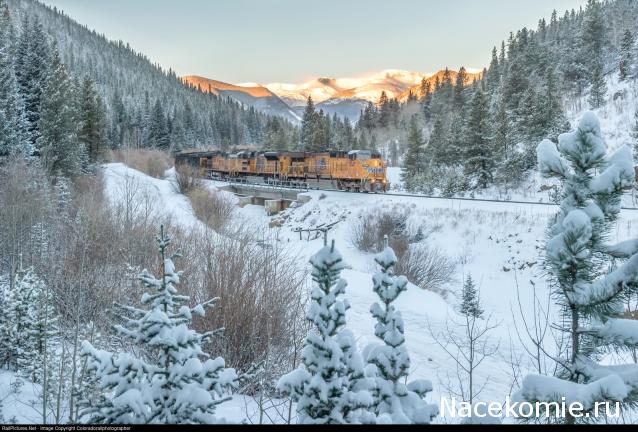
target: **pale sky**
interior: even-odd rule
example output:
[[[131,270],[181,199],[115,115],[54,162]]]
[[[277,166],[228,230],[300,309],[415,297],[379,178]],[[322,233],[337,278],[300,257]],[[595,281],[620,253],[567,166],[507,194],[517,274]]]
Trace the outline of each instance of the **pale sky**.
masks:
[[[489,62],[491,48],[507,37],[509,33],[525,26],[535,28],[540,17],[548,19],[553,9],[557,9],[560,15],[567,9],[584,6],[585,0],[314,0],[42,0],[47,4],[58,7],[75,19],[111,39],[122,40],[166,68],[172,67],[179,75],[199,75],[232,83],[255,82],[261,83],[284,82],[297,83],[315,77],[350,77],[387,69],[402,69],[426,73],[434,72],[447,66],[456,69],[461,65],[471,68],[481,68]]]

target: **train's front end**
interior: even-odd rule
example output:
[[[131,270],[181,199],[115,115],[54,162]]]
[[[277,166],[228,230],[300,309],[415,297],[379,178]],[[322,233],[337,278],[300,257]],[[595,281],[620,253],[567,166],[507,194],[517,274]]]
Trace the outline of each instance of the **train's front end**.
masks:
[[[368,174],[369,191],[372,192],[384,193],[388,191],[390,186],[387,179],[387,167],[380,154],[376,152],[372,152],[372,157],[367,162],[367,167],[364,166]]]
[[[361,175],[360,181],[361,183],[360,190],[375,193],[383,193],[388,191],[390,187],[387,177],[387,167],[385,163],[382,159],[381,154],[375,151],[363,150],[349,152],[349,159],[356,160],[360,163]]]

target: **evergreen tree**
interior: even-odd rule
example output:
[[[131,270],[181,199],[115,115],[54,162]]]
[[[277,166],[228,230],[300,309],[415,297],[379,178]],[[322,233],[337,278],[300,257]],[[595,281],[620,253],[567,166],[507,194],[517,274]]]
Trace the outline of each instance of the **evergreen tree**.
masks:
[[[544,105],[542,118],[544,138],[556,140],[560,134],[569,131],[570,125],[564,112],[560,98],[555,75],[551,67],[547,73]]]
[[[468,275],[464,283],[461,296],[462,296],[461,303],[459,309],[459,311],[462,315],[474,318],[479,318],[483,315],[484,311],[480,303],[479,294],[471,275]]]
[[[377,116],[377,110],[372,102],[368,102],[362,113],[361,117],[358,124],[362,128],[368,131],[372,130],[376,126]]]
[[[430,81],[424,77],[424,79],[423,77],[419,86],[419,94],[418,92],[419,99],[423,100],[425,97],[430,96],[430,95],[432,91],[432,86]]]
[[[623,35],[620,47],[619,76],[620,80],[623,81],[630,77],[633,77],[634,69],[634,61],[635,57],[634,53],[635,47],[635,36],[630,30],[626,30]]]
[[[465,158],[466,162],[465,169],[466,174],[475,180],[478,187],[485,188],[492,182],[494,171],[494,155],[490,133],[489,111],[487,100],[483,92],[479,89],[475,93],[471,102],[470,111],[466,128],[465,144],[467,147]]]
[[[301,149],[308,150],[312,146],[312,142],[314,133],[316,113],[314,103],[311,96],[308,96],[306,107],[303,115],[301,129]]]
[[[529,87],[529,81],[527,77],[527,73],[520,58],[516,57],[510,61],[509,68],[505,80],[503,88],[503,93],[508,104],[508,109],[517,109],[525,92]]]
[[[445,132],[445,145],[438,149],[436,156],[439,163],[445,166],[450,165],[457,165],[460,163],[465,163],[466,139],[466,112],[454,112],[451,116]]]
[[[378,123],[379,127],[384,128],[389,126],[391,119],[391,107],[389,99],[385,91],[382,91],[378,104],[379,115],[378,116]]]
[[[72,83],[56,49],[54,49],[49,73],[42,94],[41,110],[38,127],[40,136],[37,141],[37,146],[47,168],[50,173],[55,174],[60,173],[66,176],[72,177],[79,174],[83,153],[77,139],[77,128],[76,124],[77,114],[74,103],[75,97],[73,92]]]
[[[380,423],[409,424],[428,424],[438,413],[437,405],[429,404],[424,400],[427,394],[432,391],[431,381],[423,380],[407,381],[410,367],[410,358],[405,345],[404,324],[401,314],[396,308],[394,302],[407,288],[408,280],[404,277],[394,277],[393,269],[397,261],[394,251],[390,248],[386,236],[384,250],[374,258],[380,269],[373,277],[373,289],[380,301],[372,305],[371,312],[376,321],[375,334],[381,343],[373,343],[366,347],[364,353],[366,361],[371,368],[371,375],[375,382],[373,391],[374,411]]]
[[[81,416],[91,423],[106,424],[118,423],[189,424],[203,424],[216,422],[215,413],[216,406],[227,400],[226,392],[235,386],[238,379],[234,369],[227,369],[222,358],[200,360],[208,357],[202,350],[202,344],[211,340],[218,332],[213,331],[201,334],[190,328],[194,316],[204,316],[206,307],[213,307],[215,299],[192,308],[188,306],[190,298],[177,292],[182,273],[177,271],[168,250],[172,240],[164,233],[163,227],[157,239],[159,248],[161,276],[158,280],[146,270],[140,274],[139,279],[148,292],[142,296],[141,303],[146,309],[117,305],[123,324],[113,327],[117,334],[127,340],[140,346],[148,352],[145,360],[126,353],[115,354],[97,349],[88,341],[84,341],[82,352],[87,361],[87,368],[94,382],[103,393],[97,401],[84,401]]]
[[[15,154],[26,156],[32,154],[32,149],[27,142],[27,130],[26,115],[23,101],[20,95],[14,67],[13,43],[12,42],[13,30],[8,9],[4,1],[0,0],[0,156]]]
[[[19,269],[12,284],[5,293],[4,298],[4,309],[6,312],[6,317],[2,331],[2,339],[4,344],[3,351],[4,356],[2,363],[12,370],[18,370],[33,359],[34,353],[32,349],[31,337],[33,326],[30,304],[33,293],[34,281],[34,276],[32,272]]]
[[[18,362],[18,370],[32,382],[41,383],[44,389],[43,394],[46,398],[49,391],[49,381],[53,373],[52,367],[55,363],[55,348],[54,343],[59,333],[57,326],[59,318],[55,312],[54,299],[53,295],[48,286],[30,269],[20,282],[29,285],[30,294],[28,302],[29,310],[28,315],[29,319],[28,332],[25,355]]]
[[[42,108],[41,103],[42,95],[46,88],[50,74],[55,74],[55,71],[49,72],[49,68],[57,62],[61,63],[59,58],[51,60],[51,52],[45,32],[38,17],[32,22],[25,16],[21,30],[20,39],[17,46],[16,67],[16,75],[20,90],[20,94],[24,101],[30,140],[35,144],[40,137],[41,117]]]
[[[497,48],[495,46],[492,51],[492,57],[486,78],[488,82],[488,90],[492,93],[499,86],[501,78],[501,74],[499,61]]]
[[[637,402],[638,388],[634,379],[636,365],[603,365],[599,363],[603,355],[612,351],[617,352],[635,347],[638,334],[634,321],[619,317],[627,300],[638,292],[638,241],[634,240],[616,245],[607,244],[613,223],[619,217],[622,193],[631,187],[635,181],[631,152],[626,146],[608,158],[598,119],[590,111],[583,116],[576,131],[560,136],[558,146],[547,139],[538,146],[539,167],[544,176],[557,177],[563,184],[563,197],[559,213],[550,224],[546,249],[546,263],[551,279],[552,294],[564,316],[555,326],[562,331],[566,339],[564,350],[557,359],[558,373],[553,377],[533,375],[526,378],[517,397],[532,402],[561,402],[561,396],[583,405],[582,413],[591,413],[596,402],[616,401],[631,407]],[[580,420],[568,414],[565,422],[572,423]],[[548,406],[548,415],[554,415]]]
[[[150,114],[148,129],[148,145],[152,148],[163,150],[168,150],[170,146],[170,138],[167,121],[162,105],[159,99],[157,99]]]
[[[599,64],[594,67],[592,74],[591,82],[590,95],[588,101],[592,109],[596,109],[602,107],[605,103],[605,98],[607,90],[607,86],[603,72],[603,68],[601,64]]]
[[[435,165],[444,165],[448,161],[448,157],[451,152],[449,146],[446,134],[446,126],[443,120],[442,116],[437,116],[424,153],[425,164],[428,166]]]
[[[446,108],[453,106],[454,88],[454,84],[452,76],[452,72],[446,67],[440,80],[438,89],[440,101],[441,104]]]
[[[344,328],[348,303],[339,297],[345,293],[346,281],[339,277],[345,266],[341,256],[335,248],[333,240],[332,245],[324,248],[310,259],[313,267],[312,276],[315,285],[311,293],[311,302],[306,319],[313,324],[313,329],[308,333],[302,354],[302,365],[296,370],[282,377],[277,384],[278,390],[283,394],[292,398],[297,404],[298,422],[304,424],[370,423],[375,421],[374,415],[367,411],[372,402],[364,375],[361,357],[358,353],[354,337],[351,332]]]
[[[107,149],[106,120],[104,109],[101,99],[97,94],[92,80],[86,76],[81,86],[79,106],[79,131],[78,138],[80,143],[88,154],[89,159],[93,164],[100,158]]]
[[[431,115],[432,95],[432,86],[430,82],[424,79],[422,80],[420,93],[422,98],[421,100],[422,108],[423,115],[426,121],[431,119]]]
[[[37,276],[33,269],[19,269],[16,275],[14,284],[5,297],[6,327],[2,329],[2,337],[11,342],[3,351],[6,355],[5,362],[10,368],[16,370],[18,374],[32,382],[41,384],[46,389],[48,385],[47,381],[50,377],[54,354],[54,340],[57,336],[58,332],[56,327],[58,319],[54,311],[53,296],[46,284]]]
[[[544,119],[544,115],[542,107],[544,104],[534,88],[528,88],[525,92],[516,111],[517,126],[516,131],[518,142],[523,144],[523,150],[525,154],[526,164],[526,169],[533,167],[535,162],[535,147],[539,140],[544,137],[543,123]]]
[[[454,104],[457,109],[462,109],[465,104],[465,101],[463,96],[463,92],[467,83],[468,79],[467,73],[465,68],[462,66],[457,74],[454,89]]]
[[[510,151],[510,138],[511,130],[509,117],[506,106],[506,103],[502,94],[497,100],[493,108],[492,118],[494,119],[492,136],[493,140],[492,146],[494,150],[498,155],[500,159],[507,159]]]
[[[587,62],[586,66],[593,69],[601,65],[603,59],[603,49],[606,44],[606,32],[601,4],[596,0],[588,0],[585,13],[581,36],[582,42],[581,54]],[[592,79],[595,77],[592,74]]]
[[[423,147],[424,143],[422,132],[417,122],[416,115],[411,118],[407,141],[408,149],[404,160],[402,174],[401,173],[402,179],[408,190],[414,190],[415,185],[413,181],[418,174],[422,172],[424,160],[423,155],[424,151]]]

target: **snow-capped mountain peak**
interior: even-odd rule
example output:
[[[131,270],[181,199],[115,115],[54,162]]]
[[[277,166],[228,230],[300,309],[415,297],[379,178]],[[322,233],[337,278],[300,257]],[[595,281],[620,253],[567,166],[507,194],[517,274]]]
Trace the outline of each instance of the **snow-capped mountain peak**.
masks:
[[[321,77],[300,84],[278,83],[268,83],[264,86],[292,105],[305,104],[309,95],[317,104],[333,99],[358,99],[376,103],[384,90],[389,97],[397,97],[406,90],[420,83],[423,78],[429,78],[432,74],[390,69],[364,76],[335,78],[331,77]]]

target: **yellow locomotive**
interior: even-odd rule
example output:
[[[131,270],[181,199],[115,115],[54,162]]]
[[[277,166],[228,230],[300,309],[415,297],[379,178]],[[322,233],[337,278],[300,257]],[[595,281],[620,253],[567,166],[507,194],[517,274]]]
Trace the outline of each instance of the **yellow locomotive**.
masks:
[[[283,182],[293,185],[301,185],[313,189],[333,189],[357,192],[385,192],[390,188],[386,175],[387,167],[378,152],[366,150],[349,151],[329,151],[317,153],[286,151],[272,152],[241,151],[236,153],[229,153],[218,151],[203,152],[199,151],[183,151],[175,155],[177,168],[184,164],[198,168],[201,176],[212,179],[224,180],[245,179],[251,182]]]

